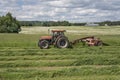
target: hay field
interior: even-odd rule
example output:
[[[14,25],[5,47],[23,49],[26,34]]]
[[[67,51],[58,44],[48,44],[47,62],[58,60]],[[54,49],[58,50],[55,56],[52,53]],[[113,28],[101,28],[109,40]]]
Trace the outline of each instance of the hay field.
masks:
[[[95,27],[91,27],[77,26],[68,26],[66,27],[33,27],[27,28],[29,27],[23,27],[21,32],[19,33],[26,34],[35,34],[48,33],[48,29],[52,30],[53,29],[62,29],[67,30],[67,33],[79,35],[120,35],[120,26],[107,26]]]
[[[77,27],[71,26],[73,27],[30,27],[32,28],[27,27],[23,27],[22,29],[23,31],[18,34],[0,34],[0,80],[119,80],[120,78],[120,30],[120,26],[108,27],[110,26],[104,27],[106,26],[100,27]],[[106,43],[110,46],[94,47],[83,46],[80,44],[75,45],[73,49],[62,49],[54,48],[52,45],[50,49],[41,50],[37,45],[38,40],[40,36],[44,35],[48,35],[48,29],[63,29],[67,30],[66,34],[70,40],[72,40],[90,35],[94,35],[94,36],[99,37]]]

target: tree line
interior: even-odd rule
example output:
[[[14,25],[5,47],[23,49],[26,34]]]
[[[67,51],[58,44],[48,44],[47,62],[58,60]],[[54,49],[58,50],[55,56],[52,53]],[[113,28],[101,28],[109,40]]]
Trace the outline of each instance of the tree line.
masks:
[[[21,26],[72,26],[70,25],[72,24],[67,21],[56,21],[58,22],[54,21],[20,21]]]
[[[71,23],[68,21],[20,21],[21,26],[47,26],[45,27],[49,26],[47,27],[54,26],[83,26],[87,23]]]
[[[67,21],[20,21],[21,26],[49,26],[47,27],[52,26],[84,26],[88,23],[71,23]],[[99,25],[100,26],[106,26],[104,25],[112,26],[116,26],[120,25],[120,21],[105,21],[103,22],[94,22],[94,23]]]
[[[120,21],[106,21],[102,22],[97,23],[101,26],[106,26],[104,25],[113,26],[119,26],[120,25]]]

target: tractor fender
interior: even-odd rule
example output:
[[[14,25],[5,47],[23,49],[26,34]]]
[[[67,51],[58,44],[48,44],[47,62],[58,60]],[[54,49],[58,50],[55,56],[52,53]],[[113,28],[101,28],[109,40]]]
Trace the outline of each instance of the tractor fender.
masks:
[[[103,41],[102,40],[98,40],[100,41],[96,41],[98,42],[94,45],[97,46],[102,46],[103,45]]]
[[[39,42],[40,42],[44,40],[48,41],[49,45],[51,45],[51,39],[40,39]]]

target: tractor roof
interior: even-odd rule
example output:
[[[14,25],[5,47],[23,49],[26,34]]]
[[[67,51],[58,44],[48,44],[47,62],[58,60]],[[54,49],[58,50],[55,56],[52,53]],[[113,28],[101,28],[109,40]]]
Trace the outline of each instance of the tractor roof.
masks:
[[[67,30],[52,30],[52,32],[65,32]]]

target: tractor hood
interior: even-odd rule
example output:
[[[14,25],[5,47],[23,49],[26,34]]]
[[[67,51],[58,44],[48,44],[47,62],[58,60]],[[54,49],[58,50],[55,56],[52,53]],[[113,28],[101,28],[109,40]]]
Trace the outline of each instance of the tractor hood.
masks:
[[[53,37],[51,36],[41,36],[40,39],[51,39]]]

